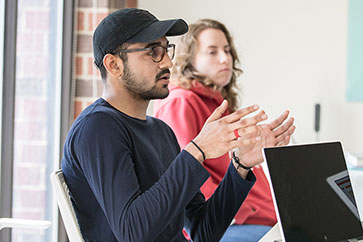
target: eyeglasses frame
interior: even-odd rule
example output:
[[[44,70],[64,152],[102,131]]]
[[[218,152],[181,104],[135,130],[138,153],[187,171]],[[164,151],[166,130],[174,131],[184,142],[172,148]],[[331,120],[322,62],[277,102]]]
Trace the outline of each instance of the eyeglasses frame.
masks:
[[[170,59],[174,59],[173,58],[175,54],[175,44],[169,43],[171,44],[167,44],[167,46],[160,45],[156,45],[149,47],[142,48],[130,49],[122,49],[117,51],[120,53],[130,53],[134,52],[147,51],[152,50],[157,47],[161,47],[165,50],[164,51],[159,61],[155,61],[152,57],[153,62],[158,63],[162,61],[165,55],[165,54],[169,48],[172,48],[173,50],[173,56],[169,56]]]

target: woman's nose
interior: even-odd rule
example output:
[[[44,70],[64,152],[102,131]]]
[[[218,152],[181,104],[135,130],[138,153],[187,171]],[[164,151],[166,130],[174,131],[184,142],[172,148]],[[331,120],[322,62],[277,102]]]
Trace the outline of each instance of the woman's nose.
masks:
[[[220,63],[224,63],[228,61],[228,54],[223,51],[223,52],[220,53],[219,58]]]

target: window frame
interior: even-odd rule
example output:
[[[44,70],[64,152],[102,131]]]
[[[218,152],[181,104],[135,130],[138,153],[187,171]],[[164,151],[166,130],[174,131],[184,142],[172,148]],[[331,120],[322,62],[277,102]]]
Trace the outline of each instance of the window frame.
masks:
[[[17,1],[4,1],[4,15],[3,53],[2,93],[1,122],[1,149],[0,172],[1,179],[0,182],[0,217],[11,217],[12,209],[12,194],[13,172],[13,161],[14,133],[14,116],[15,94],[15,82],[16,60],[16,40],[17,32],[16,34],[17,18]],[[0,232],[0,241],[8,242],[11,238],[10,230],[7,229]]]

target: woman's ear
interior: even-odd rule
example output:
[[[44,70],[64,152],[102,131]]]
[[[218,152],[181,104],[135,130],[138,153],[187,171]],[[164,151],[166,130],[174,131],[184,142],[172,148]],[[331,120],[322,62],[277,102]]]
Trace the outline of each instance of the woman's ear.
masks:
[[[118,78],[123,75],[123,62],[121,58],[118,58],[114,55],[110,54],[106,54],[103,59],[103,64],[107,71],[109,76],[114,78]]]

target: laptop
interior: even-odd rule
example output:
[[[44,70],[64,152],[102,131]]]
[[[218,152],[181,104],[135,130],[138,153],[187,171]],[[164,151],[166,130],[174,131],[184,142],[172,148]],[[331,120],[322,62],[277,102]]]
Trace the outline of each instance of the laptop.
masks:
[[[259,242],[273,242],[277,241],[288,242],[300,242],[355,241],[359,241],[363,239],[363,231],[343,152],[342,147],[340,142],[330,142],[328,143],[320,143],[279,147],[269,148],[265,148],[263,151],[268,170],[267,175],[270,181],[270,185],[274,201],[278,222]]]

